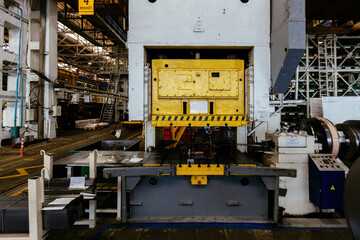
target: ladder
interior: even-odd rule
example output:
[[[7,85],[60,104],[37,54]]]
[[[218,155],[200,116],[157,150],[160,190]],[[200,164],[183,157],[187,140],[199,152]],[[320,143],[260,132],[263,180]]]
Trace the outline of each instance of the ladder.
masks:
[[[332,66],[334,58],[333,47],[333,39],[329,39],[324,37],[319,37],[318,40],[318,70],[319,76],[318,80],[319,90],[319,96],[321,97],[326,96],[330,96],[330,90],[332,87],[332,80],[331,82],[332,76]]]

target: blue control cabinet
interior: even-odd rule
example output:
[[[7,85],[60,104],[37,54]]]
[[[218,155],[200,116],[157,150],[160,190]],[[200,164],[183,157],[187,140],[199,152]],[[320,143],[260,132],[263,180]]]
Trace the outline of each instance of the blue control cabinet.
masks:
[[[327,154],[313,154],[309,156],[309,191],[310,201],[314,204],[321,209],[336,209],[343,208],[343,196],[345,177],[345,172],[343,163],[339,159],[335,158],[331,155]]]

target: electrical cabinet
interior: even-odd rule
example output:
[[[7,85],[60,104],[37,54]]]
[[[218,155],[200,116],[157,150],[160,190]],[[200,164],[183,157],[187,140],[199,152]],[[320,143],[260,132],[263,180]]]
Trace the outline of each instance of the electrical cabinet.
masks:
[[[343,195],[345,179],[345,167],[343,163],[337,158],[331,155],[327,154],[310,154],[309,157],[309,191],[310,201],[314,203],[318,207],[321,209],[334,209],[343,208]]]

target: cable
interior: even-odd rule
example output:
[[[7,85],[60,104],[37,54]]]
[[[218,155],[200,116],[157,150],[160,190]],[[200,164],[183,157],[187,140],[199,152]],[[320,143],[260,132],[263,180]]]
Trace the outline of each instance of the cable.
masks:
[[[18,141],[11,146],[11,147],[4,151],[5,152],[0,153],[0,156],[5,154],[9,151],[17,144],[20,142],[22,137],[24,137],[25,133],[28,132],[29,132],[29,130],[34,132],[38,132],[38,131],[31,129],[28,127],[23,127],[21,128],[25,128],[24,132],[20,135]]]
[[[20,142],[22,137],[24,137],[25,133],[28,132],[28,128],[27,130],[26,128],[22,135],[21,134],[17,142],[14,143],[11,147],[4,151],[5,152],[0,153],[0,156],[5,154],[9,151],[17,144]]]
[[[0,156],[5,154],[9,151],[18,143],[19,143],[20,139],[15,143],[10,147],[10,148],[5,151],[1,153],[0,152]]]

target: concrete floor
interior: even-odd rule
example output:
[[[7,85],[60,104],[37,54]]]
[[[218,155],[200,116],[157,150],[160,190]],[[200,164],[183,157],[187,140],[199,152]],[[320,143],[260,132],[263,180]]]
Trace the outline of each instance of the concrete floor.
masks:
[[[343,229],[302,229],[282,228],[265,227],[265,229],[256,229],[260,226],[254,226],[254,229],[245,225],[238,225],[234,228],[208,227],[192,228],[188,226],[186,229],[180,228],[132,228],[131,223],[128,229],[122,229],[121,225],[113,224],[107,224],[106,222],[112,221],[109,219],[101,219],[95,229],[90,229],[82,228],[82,230],[76,229],[65,231],[52,231],[47,235],[46,239],[56,240],[71,239],[92,239],[131,240],[163,240],[161,239],[174,240],[182,239],[189,240],[241,240],[268,240],[273,239],[290,240],[310,240],[315,239],[338,240],[350,240],[351,238],[349,233]]]
[[[234,226],[200,227],[194,225],[186,228],[180,227],[171,227],[157,228],[139,225],[129,225],[129,228],[123,230],[113,215],[99,215],[96,228],[92,229],[85,227],[76,226],[68,230],[54,230],[47,233],[46,239],[58,240],[69,239],[135,239],[140,240],[145,239],[149,240],[154,239],[219,239],[247,239],[254,240],[259,239],[263,240],[270,239],[320,239],[333,240],[351,239],[350,235],[346,230],[346,224],[336,224],[329,229],[324,229],[316,227],[322,225],[308,225],[316,220],[306,219],[306,224],[301,225],[307,228],[274,227],[262,227],[243,224]],[[58,160],[69,155],[69,151],[79,148],[104,139],[117,139],[109,133],[113,130],[113,126],[95,131],[90,131],[74,130],[63,132],[59,138],[36,144],[30,146],[25,148],[25,155],[22,157],[19,156],[20,149],[12,149],[4,155],[0,155],[0,195],[19,195],[26,187],[27,179],[33,176],[40,174],[40,170],[42,166],[42,158],[39,154],[40,150],[54,153],[54,161]],[[121,139],[127,139],[133,137],[141,132],[141,129],[123,129]],[[0,153],[4,152],[8,148],[4,147],[0,149]]]
[[[69,155],[69,151],[83,147],[104,139],[109,140],[117,140],[115,136],[110,134],[114,127],[114,125],[106,128],[93,131],[75,130],[69,130],[62,132],[61,137],[30,145],[29,147],[25,147],[24,156],[20,157],[20,148],[13,148],[5,154],[0,156],[0,195],[13,195],[20,194],[22,189],[26,188],[27,179],[40,174],[43,162],[43,158],[40,154],[40,150],[45,150],[45,152],[50,152],[54,154],[54,162]],[[130,128],[123,130],[120,139],[126,139],[135,135],[139,135],[141,132],[141,128]],[[6,152],[9,147],[0,147],[0,153]]]
[[[152,239],[179,239],[214,240],[240,240],[238,239],[254,240],[283,239],[302,240],[314,239],[341,240],[350,239],[346,232],[333,230],[309,230],[287,231],[281,231],[273,232],[269,230],[261,230],[257,229],[253,230],[249,229],[140,229],[118,230],[111,229],[105,231],[102,235],[100,239],[117,239],[121,240],[130,239],[138,239],[136,240],[145,239],[149,240]]]

